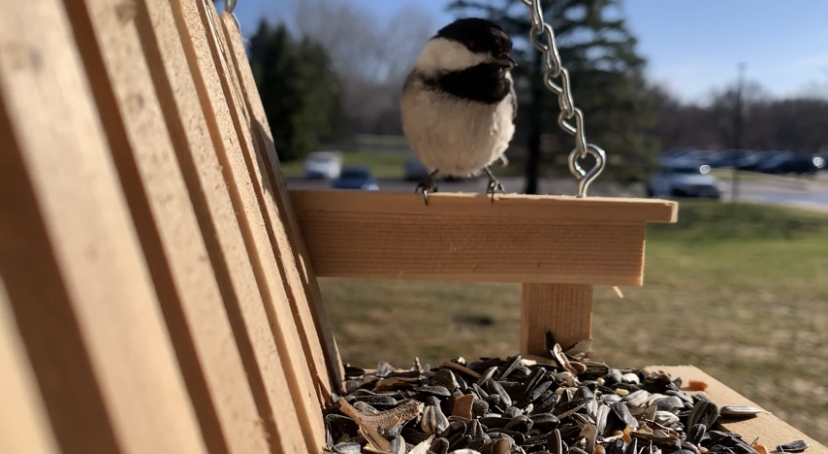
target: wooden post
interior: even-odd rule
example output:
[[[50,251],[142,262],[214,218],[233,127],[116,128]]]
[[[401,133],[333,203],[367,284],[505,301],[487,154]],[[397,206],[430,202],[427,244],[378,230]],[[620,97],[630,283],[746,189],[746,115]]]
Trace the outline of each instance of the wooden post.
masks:
[[[581,340],[591,338],[591,330],[593,286],[582,284],[523,284],[522,289],[520,341],[520,354],[537,354],[544,349],[545,331],[551,331],[556,341],[565,350]]]

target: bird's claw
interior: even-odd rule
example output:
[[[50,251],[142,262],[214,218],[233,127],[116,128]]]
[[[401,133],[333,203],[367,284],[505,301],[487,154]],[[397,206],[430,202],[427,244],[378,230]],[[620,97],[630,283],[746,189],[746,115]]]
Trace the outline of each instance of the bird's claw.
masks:
[[[434,171],[421,181],[418,184],[415,189],[415,193],[422,191],[423,196],[425,204],[428,205],[428,192],[438,192],[438,187],[434,181],[434,177],[438,171]]]
[[[494,176],[488,168],[484,169],[488,175],[489,179],[487,186],[486,194],[491,196],[491,202],[494,203],[494,197],[495,193],[500,192],[501,194],[505,194],[505,191],[501,183]]]

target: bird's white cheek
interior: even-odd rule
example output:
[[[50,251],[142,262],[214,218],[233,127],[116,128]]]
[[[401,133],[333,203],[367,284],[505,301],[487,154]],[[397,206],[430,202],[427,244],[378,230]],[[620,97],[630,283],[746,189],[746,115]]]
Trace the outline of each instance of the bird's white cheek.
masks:
[[[425,73],[431,73],[439,71],[453,71],[466,69],[487,61],[487,57],[483,55],[472,53],[466,47],[459,43],[441,38],[436,38],[429,41],[419,56],[415,64],[416,68]]]

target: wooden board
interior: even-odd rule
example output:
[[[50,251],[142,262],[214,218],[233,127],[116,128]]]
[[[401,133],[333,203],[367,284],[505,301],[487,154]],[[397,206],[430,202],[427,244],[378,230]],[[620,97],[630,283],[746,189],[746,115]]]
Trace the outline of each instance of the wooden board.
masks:
[[[308,452],[307,447],[291,391],[285,369],[292,364],[282,356],[274,337],[242,230],[224,172],[227,163],[219,160],[214,145],[215,119],[208,120],[201,106],[206,97],[201,79],[191,44],[184,47],[181,39],[190,40],[180,3],[166,0],[138,0],[136,21],[142,44],[180,167],[199,221],[207,249],[256,403],[261,422],[267,433],[272,452]]]
[[[758,443],[764,445],[770,453],[778,445],[790,442],[799,439],[806,441],[810,446],[804,454],[828,454],[828,448],[780,419],[771,413],[762,413],[752,419],[730,422],[722,424],[724,430],[740,434],[746,443],[751,443],[758,437]],[[675,377],[681,377],[684,384],[689,380],[700,380],[710,385],[704,392],[710,399],[720,407],[728,405],[744,405],[762,408],[761,406],[743,396],[703,371],[693,366],[650,366],[644,369],[648,371],[663,370]],[[695,392],[684,390],[690,394]]]
[[[290,190],[291,198],[297,211],[344,212],[359,214],[373,214],[377,213],[440,216],[463,216],[489,218],[499,218],[574,221],[598,221],[614,223],[673,223],[677,222],[678,202],[658,199],[607,197],[588,197],[512,194],[498,195],[493,204],[489,196],[475,193],[437,193],[429,195],[429,205],[425,205],[421,194],[414,194],[412,185],[412,194],[346,190]]]
[[[302,316],[301,321],[310,345],[311,354],[308,359],[314,361],[317,374],[327,368],[328,379],[319,378],[329,390],[338,389],[344,375],[344,371],[313,268],[310,263],[307,250],[294,212],[275,148],[267,117],[247,57],[241,34],[232,15],[224,12],[221,19],[228,51],[235,67],[237,80],[240,85],[249,122],[248,126],[264,167],[262,184],[266,203],[270,198],[275,204],[275,211],[278,215],[278,222],[270,220],[284,274],[281,278],[286,285],[295,313],[302,314],[307,309],[312,316],[313,324],[309,323],[308,316]],[[315,328],[323,356],[319,356],[310,336]]]
[[[0,19],[0,133],[3,142],[0,159],[0,271],[60,446],[63,453],[157,453],[202,454],[206,451],[139,245],[77,50],[64,6],[55,0],[32,0],[25,2],[5,2]]]
[[[181,366],[207,444],[212,454],[230,453],[237,454],[268,453],[269,449],[214,273],[209,261],[204,259],[208,255],[175,154],[134,23],[135,11],[120,10],[121,0],[72,1],[72,8],[67,8],[98,106],[125,191]]]
[[[49,423],[44,401],[38,390],[37,382],[16,324],[3,280],[0,277],[0,403],[0,453],[55,454],[60,453]]]
[[[224,175],[245,241],[245,246],[261,295],[266,317],[256,323],[267,322],[284,366],[286,381],[277,385],[288,384],[308,448],[315,452],[321,450],[325,440],[325,432],[317,390],[318,380],[312,379],[303,344],[285,289],[280,279],[281,275],[267,229],[262,203],[254,188],[257,183],[251,175],[259,164],[247,159],[255,155],[249,137],[237,132],[238,107],[232,97],[226,96],[225,89],[231,91],[224,76],[223,60],[217,53],[215,37],[216,30],[205,24],[204,8],[211,5],[199,0],[176,0],[171,2],[180,35],[184,37],[184,49],[188,57],[216,154],[224,170]],[[267,340],[268,349],[273,341]]]
[[[433,194],[427,207],[420,195],[411,194],[321,190],[317,191],[291,191],[292,199],[317,276],[333,277],[387,278],[638,286],[642,284],[646,222],[674,222],[676,218],[676,202],[640,199],[621,199],[510,195],[500,197],[493,203],[484,195],[456,194]]]

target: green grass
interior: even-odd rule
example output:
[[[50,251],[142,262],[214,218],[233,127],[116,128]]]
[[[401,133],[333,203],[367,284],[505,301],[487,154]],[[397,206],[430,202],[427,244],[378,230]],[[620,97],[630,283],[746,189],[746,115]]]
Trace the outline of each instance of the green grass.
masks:
[[[610,288],[596,287],[594,313],[594,350],[612,365],[639,367],[655,364],[694,364],[823,443],[828,443],[828,352],[828,216],[768,206],[680,201],[678,225],[651,225],[646,246],[645,281],[643,288],[624,288],[625,299],[619,299]],[[454,357],[506,356],[517,352],[520,298],[518,285],[420,281],[320,279],[326,305],[344,361],[372,368],[380,359],[405,368],[417,357],[433,365]]]
[[[404,162],[413,157],[413,153],[393,151],[394,152],[370,151],[356,151],[352,152],[342,152],[343,165],[362,165],[368,167],[376,178],[402,178],[404,175]],[[304,174],[304,161],[298,160],[282,164],[282,172],[287,177],[302,177]]]

